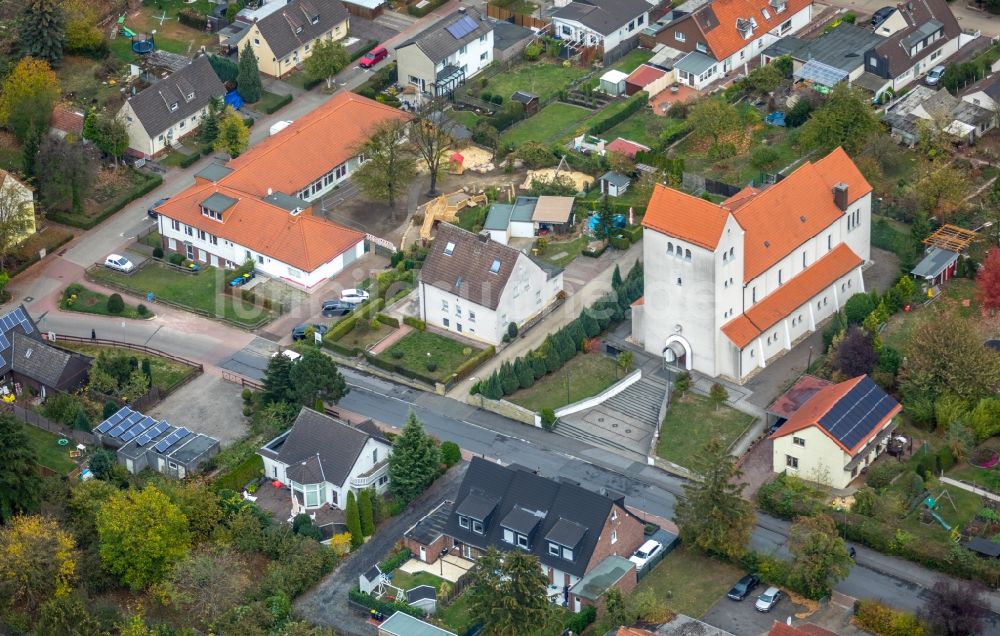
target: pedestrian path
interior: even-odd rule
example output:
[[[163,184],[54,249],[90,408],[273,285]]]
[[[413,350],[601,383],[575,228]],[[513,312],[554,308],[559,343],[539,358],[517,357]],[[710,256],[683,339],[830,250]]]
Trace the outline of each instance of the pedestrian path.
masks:
[[[965,482],[942,476],[939,480],[943,483],[948,484],[967,491],[987,498],[993,501],[1000,502],[1000,496],[990,491],[972,485]]]
[[[399,328],[373,346],[370,351],[372,355],[378,355],[390,348],[394,344],[411,332],[413,328],[403,323]]]

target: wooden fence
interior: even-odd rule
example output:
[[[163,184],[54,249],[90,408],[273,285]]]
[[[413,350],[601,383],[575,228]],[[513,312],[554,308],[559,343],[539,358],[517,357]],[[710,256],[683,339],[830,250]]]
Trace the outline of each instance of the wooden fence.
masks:
[[[549,26],[549,22],[539,18],[527,14],[515,13],[507,9],[487,3],[487,15],[498,20],[509,22],[518,26],[531,29],[532,28],[541,30],[545,29]]]
[[[130,343],[116,340],[111,340],[99,338],[90,338],[61,334],[55,334],[54,342],[58,344],[59,341],[124,348],[154,355],[196,368],[200,372],[204,372],[203,364],[171,354],[164,351],[143,345]]]

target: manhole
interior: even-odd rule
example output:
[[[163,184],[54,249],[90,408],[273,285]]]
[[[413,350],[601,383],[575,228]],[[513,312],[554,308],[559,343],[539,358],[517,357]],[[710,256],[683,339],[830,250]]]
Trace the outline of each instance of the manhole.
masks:
[[[35,299],[33,297],[29,296],[28,296],[24,298],[24,302],[31,302]]]
[[[617,423],[613,423],[611,424],[612,428],[616,428],[620,425]]]
[[[632,432],[632,429],[625,429],[625,431],[628,435],[629,434]]]

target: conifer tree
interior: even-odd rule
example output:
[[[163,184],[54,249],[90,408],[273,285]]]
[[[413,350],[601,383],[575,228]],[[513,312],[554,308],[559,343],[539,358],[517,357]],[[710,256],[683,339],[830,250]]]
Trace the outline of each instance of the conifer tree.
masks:
[[[238,86],[237,90],[241,98],[247,103],[255,103],[260,100],[262,89],[257,58],[252,49],[249,40],[239,56],[239,71],[237,79]]]
[[[404,502],[410,502],[425,490],[437,477],[440,460],[440,451],[433,439],[426,434],[421,423],[414,413],[410,410],[404,430],[394,439],[389,461],[390,492]]]
[[[57,67],[62,58],[66,39],[65,32],[65,14],[57,0],[27,0],[19,16],[18,29],[21,55],[47,61],[52,67]]]
[[[364,537],[361,525],[360,516],[356,499],[352,490],[348,492],[345,512],[347,528],[351,536],[351,543],[352,549],[361,546],[364,541]]]

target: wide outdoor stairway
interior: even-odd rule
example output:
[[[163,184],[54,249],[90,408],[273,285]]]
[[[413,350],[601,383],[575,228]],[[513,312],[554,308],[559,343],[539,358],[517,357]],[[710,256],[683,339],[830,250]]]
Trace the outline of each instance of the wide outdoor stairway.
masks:
[[[660,410],[665,394],[666,386],[657,380],[644,377],[602,404],[604,407],[617,412],[637,422],[654,429],[656,428]]]

